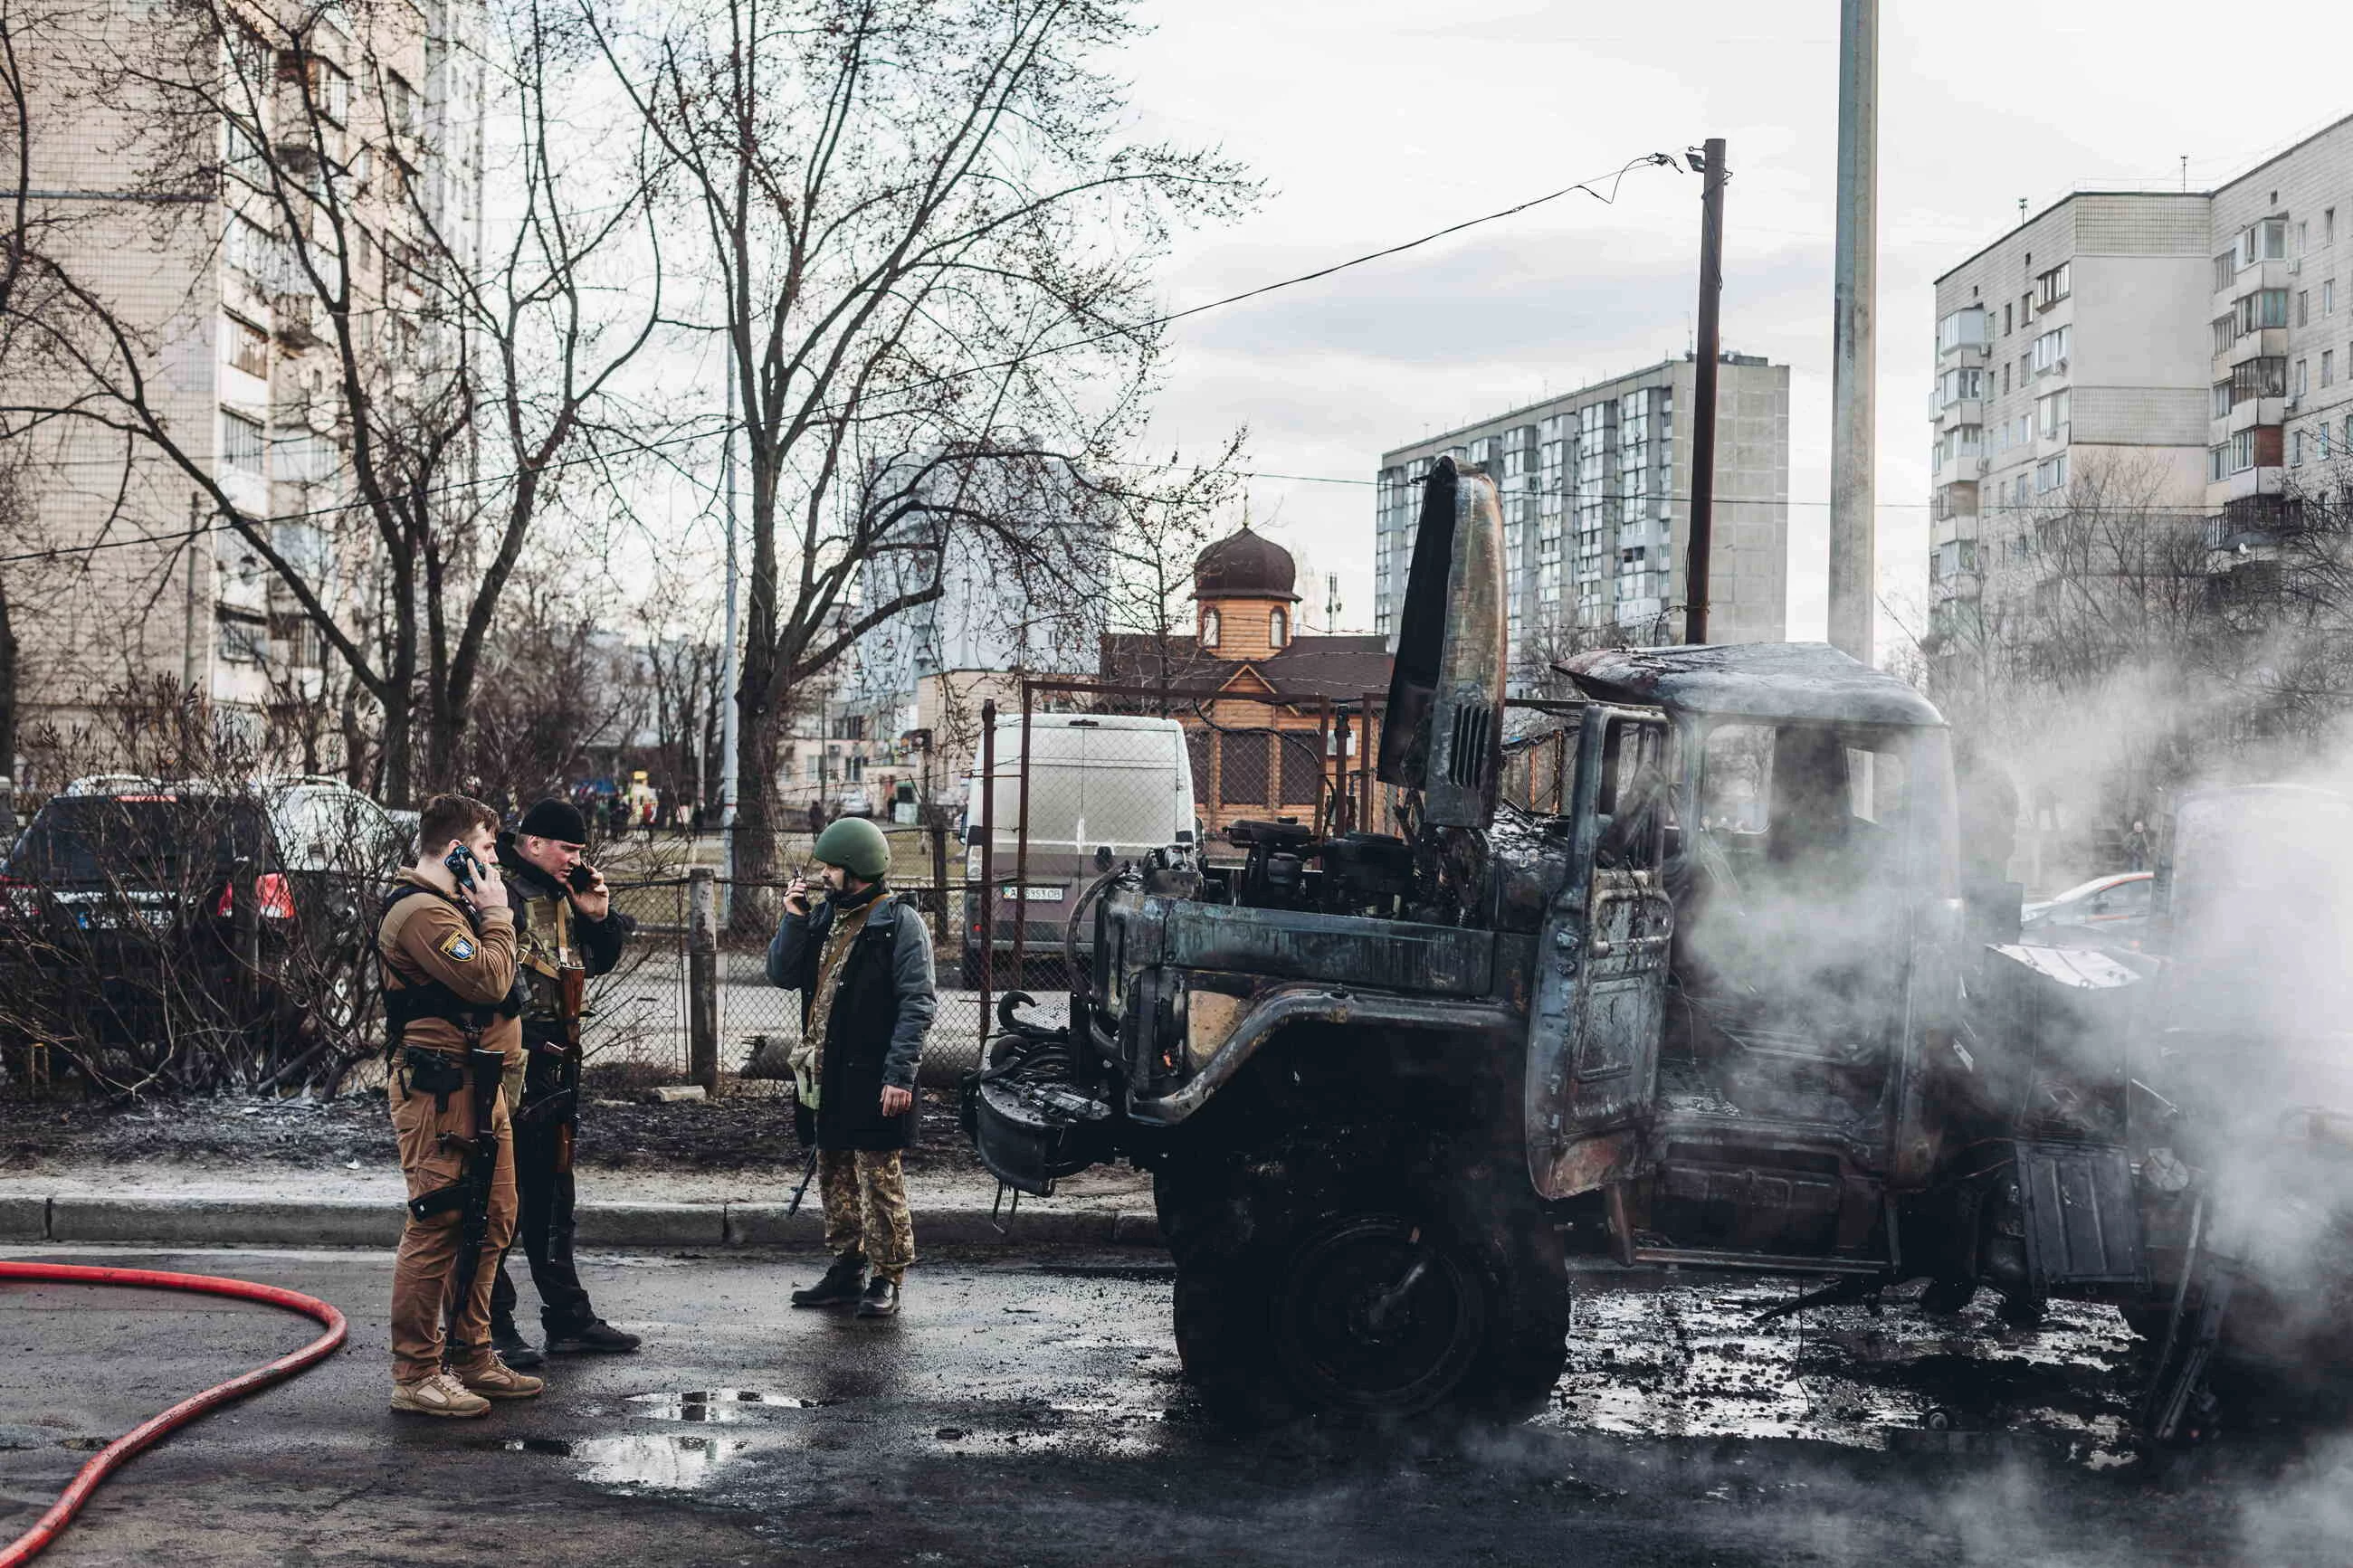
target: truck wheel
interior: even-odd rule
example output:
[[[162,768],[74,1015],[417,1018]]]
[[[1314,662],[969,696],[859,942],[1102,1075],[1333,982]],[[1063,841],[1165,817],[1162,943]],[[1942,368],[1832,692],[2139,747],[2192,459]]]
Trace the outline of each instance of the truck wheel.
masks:
[[[1245,1180],[1240,1167],[1163,1173],[1157,1188],[1163,1228],[1177,1263],[1175,1333],[1187,1375],[1214,1412],[1237,1425],[1261,1426],[1312,1410],[1359,1416],[1407,1416],[1450,1404],[1486,1418],[1520,1419],[1545,1405],[1565,1362],[1570,1303],[1566,1259],[1557,1234],[1531,1194],[1515,1202],[1508,1186],[1458,1174],[1452,1185],[1406,1179],[1402,1163],[1351,1173],[1304,1166],[1298,1155],[1270,1166],[1264,1186]],[[1439,1204],[1423,1195],[1434,1190],[1451,1194]]]

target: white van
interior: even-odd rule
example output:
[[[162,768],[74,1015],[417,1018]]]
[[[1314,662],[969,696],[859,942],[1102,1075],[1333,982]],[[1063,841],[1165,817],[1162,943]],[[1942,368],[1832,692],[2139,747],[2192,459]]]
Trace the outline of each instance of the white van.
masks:
[[[1171,719],[1105,714],[1032,713],[1029,721],[1029,837],[1025,881],[1015,897],[1021,816],[1022,724],[1018,716],[998,718],[995,734],[994,873],[998,891],[987,903],[996,954],[993,977],[1000,987],[1018,983],[1010,971],[1016,919],[1025,920],[1024,952],[1060,964],[1065,931],[1079,897],[1094,875],[1098,850],[1122,860],[1195,839],[1198,827],[1185,730]],[[965,824],[967,880],[977,883],[981,874],[983,783],[976,771],[969,782]],[[981,897],[976,891],[966,898],[963,970],[965,984],[977,984],[982,933]]]

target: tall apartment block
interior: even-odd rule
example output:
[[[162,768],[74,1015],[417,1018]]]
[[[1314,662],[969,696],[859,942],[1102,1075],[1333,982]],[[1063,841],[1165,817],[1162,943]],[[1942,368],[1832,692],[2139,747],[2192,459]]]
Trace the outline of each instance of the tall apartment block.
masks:
[[[1696,363],[1689,358],[1666,362],[1387,452],[1380,458],[1376,502],[1376,629],[1390,633],[1401,604],[1417,527],[1421,479],[1440,456],[1481,466],[1497,480],[1504,508],[1511,636],[1515,657],[1607,639],[1665,644],[1681,638],[1692,461],[1681,414],[1694,405]],[[1786,634],[1789,369],[1757,356],[1725,353],[1720,363],[1711,559],[1711,637],[1721,642],[1778,641]]]
[[[2210,193],[2078,193],[2048,208],[1937,279],[1930,584],[1932,637],[1966,639],[2010,607],[2030,601],[2049,573],[2035,531],[2094,477],[2132,506],[2195,509],[2207,514],[2210,543],[2260,532],[2267,507],[2353,447],[2353,119],[2346,119]]]
[[[97,8],[81,29],[29,35],[31,191],[39,246],[121,322],[147,395],[191,458],[240,510],[272,521],[269,542],[331,605],[368,603],[374,531],[357,513],[338,357],[321,292],[294,261],[271,190],[273,177],[299,183],[316,167],[301,92],[316,101],[317,130],[350,195],[346,210],[353,330],[387,375],[454,360],[455,331],[431,318],[417,281],[422,225],[429,219],[456,256],[470,252],[480,206],[480,15],[472,0],[401,0],[288,9],[277,23],[280,44],[304,16],[301,50],[272,47],[250,23],[237,33],[222,101],[259,104],[258,113],[221,112],[216,144],[173,166],[189,178],[158,196],[140,138],[148,124],[189,114],[186,94],[148,104],[119,68],[104,68],[106,94],[85,89],[111,61],[175,82],[204,79],[218,46],[185,45],[140,8]],[[90,718],[110,689],[151,678],[191,686],[259,738],[266,712],[322,688],[322,640],[282,583],[242,538],[216,523],[203,489],[156,451],[68,418],[43,424],[5,457],[16,490],[8,583],[24,657],[19,689],[25,739],[46,722],[69,731]],[[12,366],[17,387],[55,406],[82,392],[53,361],[36,373]]]

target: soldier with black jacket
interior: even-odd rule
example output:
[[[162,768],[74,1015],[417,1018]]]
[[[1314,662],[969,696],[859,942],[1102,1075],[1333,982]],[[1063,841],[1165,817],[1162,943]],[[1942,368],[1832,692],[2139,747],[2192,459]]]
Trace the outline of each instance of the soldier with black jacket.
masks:
[[[796,1116],[804,1142],[816,1145],[825,1215],[825,1240],[836,1261],[818,1285],[792,1293],[794,1307],[854,1306],[860,1317],[889,1317],[898,1312],[903,1274],[915,1257],[901,1157],[917,1131],[913,1095],[923,1045],[936,1007],[931,942],[920,914],[883,885],[891,857],[886,838],[870,820],[844,817],[826,828],[813,847],[828,898],[812,912],[807,885],[796,879],[786,897],[784,917],[767,954],[769,981],[802,994],[803,1036],[791,1058],[800,1096]]]
[[[584,815],[568,801],[550,797],[529,808],[515,830],[498,836],[497,858],[515,907],[516,959],[530,997],[522,1020],[525,1064],[520,1086],[510,1082],[520,1208],[517,1228],[539,1297],[548,1352],[628,1352],[638,1349],[639,1337],[617,1330],[596,1315],[575,1265],[575,1186],[573,1155],[578,1119],[577,1062],[568,1039],[563,1002],[564,969],[576,966],[589,977],[609,972],[618,960],[632,922],[612,911],[604,876],[582,860],[587,835]],[[491,1339],[505,1361],[519,1367],[537,1364],[541,1355],[522,1338],[513,1319],[517,1295],[501,1258],[491,1302]]]

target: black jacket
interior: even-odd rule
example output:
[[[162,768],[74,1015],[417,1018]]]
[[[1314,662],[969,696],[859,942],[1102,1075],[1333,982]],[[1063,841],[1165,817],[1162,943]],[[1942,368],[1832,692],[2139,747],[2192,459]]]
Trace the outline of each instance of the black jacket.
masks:
[[[914,1142],[916,1118],[913,1109],[892,1118],[881,1114],[881,1091],[885,1085],[913,1089],[924,1037],[936,1009],[932,948],[921,917],[895,896],[884,891],[845,957],[822,1047],[816,1132],[818,1146],[829,1150],[908,1149]],[[808,916],[786,912],[767,952],[767,974],[773,984],[800,991],[803,1028],[808,1025],[825,943],[836,913],[830,901]]]
[[[501,877],[510,884],[510,906],[514,913],[519,942],[528,928],[527,900],[566,896],[569,890],[564,884],[524,859],[515,847],[513,833],[501,831],[497,839],[497,857]],[[608,973],[617,963],[626,940],[636,923],[629,917],[610,911],[604,921],[590,921],[575,910],[570,925],[588,976]]]

